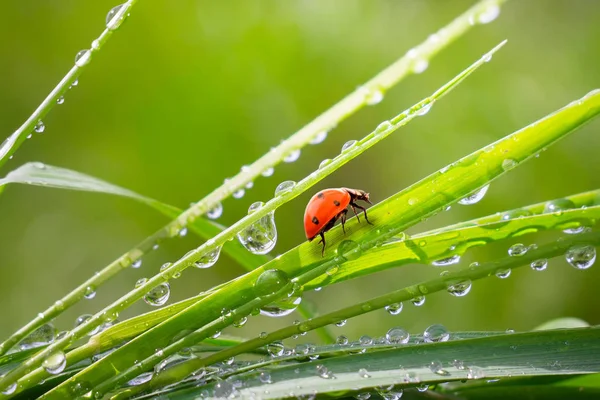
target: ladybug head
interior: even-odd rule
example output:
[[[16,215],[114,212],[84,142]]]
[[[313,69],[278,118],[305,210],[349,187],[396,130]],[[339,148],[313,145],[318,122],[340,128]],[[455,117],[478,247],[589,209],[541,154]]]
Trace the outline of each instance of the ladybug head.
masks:
[[[367,202],[368,204],[372,204],[370,201],[369,197],[369,193],[359,189],[354,189],[344,188],[350,195],[351,196],[353,200],[361,200]]]

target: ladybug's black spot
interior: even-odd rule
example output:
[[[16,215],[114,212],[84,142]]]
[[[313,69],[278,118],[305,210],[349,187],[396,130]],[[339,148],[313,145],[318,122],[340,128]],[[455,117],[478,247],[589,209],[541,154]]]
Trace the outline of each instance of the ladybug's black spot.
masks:
[[[312,219],[312,223],[316,225],[320,224],[319,223],[319,221],[315,215]]]
[[[320,199],[323,199],[324,198],[324,194],[322,193],[318,193],[317,197]]]
[[[340,206],[340,202],[336,200],[333,201],[333,202],[335,206]]]

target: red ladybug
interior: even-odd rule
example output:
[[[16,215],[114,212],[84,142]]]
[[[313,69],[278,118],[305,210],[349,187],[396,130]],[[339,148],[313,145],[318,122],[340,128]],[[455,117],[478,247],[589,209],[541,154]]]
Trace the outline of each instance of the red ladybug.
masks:
[[[342,226],[345,234],[345,225],[347,209],[349,204],[360,222],[360,220],[355,208],[363,210],[365,218],[369,224],[371,224],[368,219],[366,209],[355,202],[361,200],[366,202],[372,204],[369,199],[369,193],[361,190],[346,188],[337,188],[335,189],[326,189],[319,192],[311,198],[306,208],[304,216],[304,226],[307,239],[311,242],[317,235],[321,236],[321,243],[323,243],[322,255],[324,255],[325,246],[326,246],[324,233],[331,229],[335,224],[337,220],[341,218]]]

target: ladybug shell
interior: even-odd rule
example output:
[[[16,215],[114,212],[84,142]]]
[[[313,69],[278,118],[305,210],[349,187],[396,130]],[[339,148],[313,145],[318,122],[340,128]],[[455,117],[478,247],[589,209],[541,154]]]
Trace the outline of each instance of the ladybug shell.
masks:
[[[311,240],[320,233],[323,228],[344,209],[348,206],[351,200],[350,194],[345,189],[326,189],[319,192],[311,198],[306,208],[304,218],[304,226],[307,239]]]

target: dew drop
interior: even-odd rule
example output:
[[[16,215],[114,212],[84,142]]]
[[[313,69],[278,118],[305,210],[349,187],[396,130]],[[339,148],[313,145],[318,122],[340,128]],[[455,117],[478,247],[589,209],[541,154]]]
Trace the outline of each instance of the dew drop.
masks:
[[[358,370],[358,375],[362,378],[370,378],[371,376],[365,368],[362,368]]]
[[[366,335],[362,335],[359,339],[359,343],[364,346],[372,345],[373,344],[373,340],[370,336]]]
[[[442,259],[437,260],[430,263],[434,266],[444,266],[456,264],[460,261],[460,255],[453,255],[453,256]]]
[[[424,341],[429,343],[434,342],[444,342],[449,340],[450,335],[447,329],[443,326],[439,324],[434,324],[425,329],[423,336]]]
[[[290,191],[296,186],[296,182],[290,180],[280,183],[276,188],[274,194],[275,196],[279,196]]]
[[[275,293],[280,290],[284,287],[289,283],[289,278],[287,274],[283,271],[278,269],[269,269],[260,274],[256,281],[254,285],[254,292],[257,297],[261,297],[270,295]]]
[[[16,391],[17,387],[17,382],[13,383],[4,388],[1,393],[6,395],[10,395],[14,393]],[[0,377],[1,378],[5,377],[4,376],[4,375]]]
[[[84,293],[84,297],[87,299],[92,299],[96,296],[96,292],[94,287],[92,286],[88,286],[85,291]]]
[[[34,129],[36,133],[40,133],[44,132],[45,128],[45,125],[42,120],[38,120],[38,121]]]
[[[391,315],[396,315],[400,314],[403,308],[403,303],[401,302],[399,303],[397,303],[391,304],[385,307],[385,310]]]
[[[489,188],[489,184],[485,186],[472,193],[468,196],[458,201],[459,204],[464,205],[470,205],[478,203],[479,201],[483,199]]]
[[[410,338],[410,334],[402,328],[396,327],[392,327],[394,328],[389,329],[385,337],[386,341],[391,344],[407,344]]]
[[[309,141],[309,144],[314,145],[322,143],[327,137],[328,133],[328,131],[324,130],[325,131],[320,131],[314,138]]]
[[[285,298],[261,307],[260,314],[265,316],[272,317],[281,317],[286,316],[290,314],[295,311],[301,302],[303,298],[296,296],[291,296],[286,298]]]
[[[203,269],[212,267],[219,259],[220,253],[222,247],[218,245],[218,247],[206,253],[197,260],[193,265],[197,268]]]
[[[558,216],[562,215],[563,211],[576,208],[575,204],[571,200],[567,199],[559,199],[547,202],[544,207],[544,213],[553,213]]]
[[[278,357],[283,355],[285,349],[283,343],[280,341],[274,341],[276,342],[269,343],[267,346],[267,350],[268,354],[272,357]]]
[[[342,147],[341,152],[343,153],[349,150],[355,146],[357,142],[356,140],[352,140],[345,142],[343,146]]]
[[[55,340],[56,334],[56,329],[50,322],[41,326],[29,335],[22,340],[19,344],[19,348],[22,350],[26,350],[35,348],[47,345],[51,343]]]
[[[461,297],[465,296],[470,292],[472,285],[471,281],[469,280],[465,280],[459,282],[450,284],[447,288],[448,293],[456,297]]]
[[[269,177],[273,175],[274,173],[274,169],[273,167],[269,167],[260,174],[265,177]]]
[[[245,189],[241,188],[239,188],[232,193],[232,197],[238,199],[242,198],[245,194]]]
[[[131,386],[138,386],[148,382],[153,378],[154,374],[153,372],[147,372],[139,375],[126,383]]]
[[[411,301],[414,306],[422,306],[425,302],[426,298],[423,296],[418,296],[414,298]]]
[[[301,154],[301,150],[300,149],[297,149],[293,150],[289,153],[283,158],[283,161],[287,163],[291,163],[297,161],[299,158]]]
[[[275,246],[277,241],[277,230],[274,217],[274,211],[272,211],[262,217],[257,221],[240,231],[237,235],[237,237],[241,244],[249,251],[254,254],[266,254],[272,250]],[[254,202],[249,209],[249,215],[264,206],[262,202]]]
[[[344,345],[348,344],[348,338],[346,336],[342,335],[341,335],[336,338],[336,343],[339,344]]]
[[[92,319],[93,315],[91,314],[83,314],[79,316],[78,316],[75,321],[74,326],[76,328],[86,323],[90,320]],[[100,325],[88,332],[88,336],[92,336],[100,332],[101,327]]]
[[[137,280],[134,286],[136,288],[140,287],[146,284],[147,280],[147,278],[141,278]]]
[[[269,372],[261,372],[259,378],[261,383],[264,383],[268,384],[272,383],[272,381],[271,376]]]
[[[423,116],[427,114],[430,110],[432,106],[433,103],[430,102],[425,104],[420,108],[416,111],[416,115],[419,116]]]
[[[521,243],[519,243],[512,245],[508,250],[508,252],[509,256],[516,257],[522,256],[526,254],[529,248]]]
[[[89,50],[85,49],[78,52],[75,57],[75,65],[79,67],[82,67],[88,64],[91,58],[91,53]]]
[[[131,265],[131,267],[136,269],[141,267],[142,263],[142,260],[140,259],[133,261]]]
[[[422,73],[423,72],[428,68],[429,64],[428,60],[424,59],[421,58],[414,61],[412,68],[413,73],[418,74]]]
[[[342,327],[346,325],[347,324],[347,320],[346,319],[342,319],[344,320],[341,320],[335,323],[336,326],[338,327]]]
[[[479,14],[477,19],[480,24],[485,24],[489,23],[493,21],[499,16],[500,12],[500,7],[496,4],[490,4],[484,11]]]
[[[499,278],[503,279],[508,278],[511,274],[511,269],[503,269],[496,271],[495,275]]]
[[[64,103],[64,98],[65,97],[61,96],[59,97],[58,97],[56,101],[58,105],[59,104],[60,105]]]
[[[247,322],[248,318],[246,317],[242,317],[242,318],[238,320],[233,322],[233,326],[237,328],[240,328],[244,326]]]
[[[327,369],[328,368],[322,365],[318,365],[316,366],[317,374],[318,376],[324,379],[334,379],[335,377],[332,372]]]
[[[375,133],[378,134],[385,132],[393,126],[393,124],[389,121],[388,120],[381,122],[375,129]]]
[[[183,228],[179,230],[178,234],[180,237],[184,237],[186,236],[188,232],[188,228],[187,227],[183,227]]]
[[[115,30],[119,28],[124,20],[128,15],[124,13],[127,11],[123,8],[123,4],[114,7],[107,13],[106,18],[106,25],[107,29],[111,30]]]
[[[345,240],[340,243],[337,249],[337,253],[340,258],[342,258],[342,261],[355,260],[359,258],[362,254],[362,250],[359,244],[351,240]],[[328,275],[332,275],[334,273],[338,271],[338,267],[331,267],[336,269],[333,273],[328,273]]]
[[[517,166],[517,162],[515,160],[508,158],[506,159],[504,159],[502,163],[502,168],[505,170],[503,171],[508,171],[512,169]]]
[[[214,207],[209,210],[206,214],[209,219],[213,219],[213,220],[218,218],[222,215],[223,211],[223,207],[221,203],[219,202],[220,203],[216,203]]]
[[[566,261],[572,266],[577,269],[584,270],[590,268],[594,263],[596,259],[596,250],[594,246],[588,245],[577,245],[568,249],[565,255]]]
[[[384,98],[384,93],[381,89],[377,88],[369,88],[364,86],[360,88],[364,94],[365,103],[368,105],[375,105],[380,103]]]
[[[424,384],[416,386],[416,389],[420,392],[426,392],[429,388],[430,387],[426,384]]]
[[[170,286],[168,282],[163,282],[158,285],[145,294],[144,301],[148,304],[155,307],[164,305],[168,300],[170,296]]]
[[[321,169],[325,167],[331,163],[333,161],[330,159],[325,159],[320,163],[318,168]]]
[[[546,259],[540,259],[538,260],[532,261],[530,265],[533,270],[538,271],[542,271],[546,269],[548,264],[548,260]]]
[[[443,376],[447,376],[451,374],[443,368],[443,365],[441,361],[435,360],[430,363],[429,367],[431,371],[435,374]]]
[[[42,366],[49,374],[55,375],[60,373],[64,371],[67,362],[66,357],[64,352],[60,351],[52,354],[47,358],[43,361]]]
[[[478,368],[469,368],[467,372],[467,378],[470,379],[480,379],[485,377],[484,371]]]

